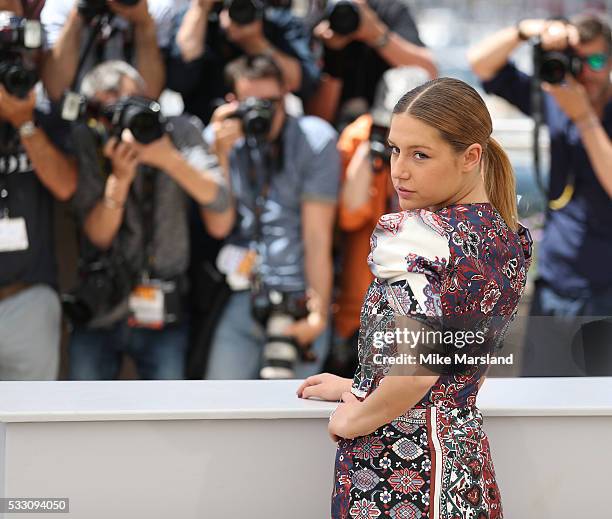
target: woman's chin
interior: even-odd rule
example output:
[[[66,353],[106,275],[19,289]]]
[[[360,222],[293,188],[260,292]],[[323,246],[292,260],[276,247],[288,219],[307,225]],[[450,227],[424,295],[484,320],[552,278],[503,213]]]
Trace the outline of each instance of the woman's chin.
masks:
[[[408,200],[400,198],[399,201],[399,205],[402,210],[415,210],[420,209],[428,207],[427,206],[414,200]]]

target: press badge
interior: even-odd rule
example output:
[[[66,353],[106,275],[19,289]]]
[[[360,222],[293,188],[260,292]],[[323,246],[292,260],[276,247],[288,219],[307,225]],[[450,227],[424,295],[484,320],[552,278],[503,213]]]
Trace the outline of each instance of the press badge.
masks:
[[[161,329],[165,323],[165,313],[164,294],[161,283],[154,281],[139,284],[134,290],[129,299],[129,307],[131,314],[128,322],[129,326],[134,327]]]
[[[229,244],[221,249],[218,255],[216,264],[219,271],[225,274],[227,282],[231,289],[235,291],[250,289],[251,280],[251,276],[257,260],[257,253],[250,249]]]
[[[25,219],[21,217],[19,218],[0,218],[0,252],[11,252],[24,251],[29,248],[29,243]]]

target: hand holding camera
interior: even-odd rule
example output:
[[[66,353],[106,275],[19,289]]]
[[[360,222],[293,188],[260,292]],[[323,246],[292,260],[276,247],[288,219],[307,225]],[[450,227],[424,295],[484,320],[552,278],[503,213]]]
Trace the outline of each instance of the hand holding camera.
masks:
[[[228,8],[221,11],[219,20],[221,27],[225,32],[228,39],[240,47],[248,54],[255,54],[263,52],[269,45],[264,35],[263,26],[263,6],[253,0],[234,0],[228,4]]]
[[[360,41],[374,47],[378,40],[387,30],[386,26],[382,23],[375,12],[370,8],[365,0],[332,0],[328,4],[324,20],[315,27],[314,33],[329,49],[340,50],[353,41]]]
[[[530,19],[520,21],[517,27],[524,38],[540,37],[543,50],[564,50],[569,46],[576,46],[579,42],[579,36],[577,28],[560,20]]]
[[[213,148],[216,155],[220,158],[227,158],[237,140],[243,137],[242,125],[240,121],[230,117],[237,112],[239,104],[236,100],[232,102],[219,106],[212,115],[211,122],[215,137]]]
[[[112,175],[129,189],[129,187],[134,180],[139,162],[139,156],[138,152],[130,142],[125,142],[121,139],[117,137],[111,137],[104,147],[103,152],[104,156],[110,160],[112,165]],[[120,198],[127,198],[127,190],[125,196]]]
[[[78,0],[77,7],[80,14],[88,22],[99,16],[106,14],[117,14],[129,21],[135,24],[140,24],[145,23],[151,20],[148,10],[147,0]]]
[[[25,123],[33,120],[33,115],[36,102],[36,95],[34,90],[31,90],[24,99],[10,94],[4,85],[0,84],[0,119],[8,121],[15,129],[19,129]]]

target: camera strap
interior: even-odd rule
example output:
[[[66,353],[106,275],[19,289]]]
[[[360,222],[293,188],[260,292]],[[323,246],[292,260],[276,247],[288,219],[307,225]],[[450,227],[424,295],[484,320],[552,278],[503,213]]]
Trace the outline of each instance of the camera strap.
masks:
[[[157,177],[157,170],[151,166],[141,165],[140,167],[141,183],[141,189],[138,198],[138,203],[141,218],[143,235],[143,249],[144,253],[143,262],[141,268],[141,275],[146,279],[151,277],[154,271],[155,262],[154,243],[154,229],[155,223],[154,219],[155,213],[155,181]]]
[[[283,152],[282,130],[280,136],[272,143],[251,142],[247,141],[247,150],[249,166],[248,175],[251,192],[254,196],[254,236],[253,243],[257,258],[252,274],[252,284],[254,289],[261,288],[262,282],[259,270],[261,260],[263,256],[265,245],[263,237],[263,229],[262,218],[270,192],[272,176],[275,171],[281,169]]]

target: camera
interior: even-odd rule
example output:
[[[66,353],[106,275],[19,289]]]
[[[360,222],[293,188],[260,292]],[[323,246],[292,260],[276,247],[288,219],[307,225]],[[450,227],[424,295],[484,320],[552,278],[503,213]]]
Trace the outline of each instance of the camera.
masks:
[[[243,130],[245,136],[260,139],[265,139],[271,131],[272,124],[275,113],[274,103],[268,100],[253,97],[249,97],[241,103],[237,110],[229,118],[241,119]]]
[[[94,318],[110,311],[122,302],[129,296],[137,278],[136,273],[132,271],[120,256],[110,253],[105,253],[92,260],[84,261],[79,268],[79,284],[76,290],[67,294],[63,294],[61,298],[64,312],[70,322],[74,325],[85,326]]]
[[[89,124],[93,129],[97,131],[103,144],[111,136],[120,137],[124,129],[129,129],[139,143],[148,144],[162,137],[166,132],[166,121],[161,112],[161,107],[159,103],[144,97],[136,96],[122,97],[117,103],[103,107],[97,102],[75,93],[68,93],[63,99],[61,115],[64,120],[72,122],[80,120],[89,122],[96,121],[103,124]],[[112,127],[110,133],[104,129],[105,124]]]
[[[283,330],[297,320],[305,318],[308,314],[305,294],[301,292],[295,293],[283,293],[263,287],[259,289],[253,289],[251,296],[251,305],[253,318],[266,329],[266,341],[263,352],[263,362],[260,374],[261,379],[286,379],[295,378],[295,365],[300,355],[300,349],[294,338],[283,335]]]
[[[336,33],[342,35],[347,35],[351,34],[357,30],[361,22],[360,12],[358,6],[351,0],[329,0],[327,4],[324,18],[328,20],[331,30]]]
[[[107,113],[107,117],[113,128],[113,133],[119,137],[124,129],[129,129],[137,141],[143,144],[148,144],[161,138],[166,132],[166,122],[161,112],[161,105],[157,102],[140,96],[122,97],[117,103],[106,109]]]
[[[563,51],[547,51],[543,50],[540,43],[536,43],[533,49],[534,69],[536,76],[541,80],[553,84],[561,83],[564,79],[566,74],[569,73],[576,77],[579,75],[582,69],[582,59],[569,47]]]
[[[0,16],[0,81],[10,94],[21,98],[25,98],[38,81],[39,77],[35,64],[28,51],[41,49],[42,44],[42,30],[39,22],[25,19],[15,16],[8,12],[2,12]]]
[[[262,1],[258,0],[225,0],[225,6],[228,10],[229,18],[238,25],[247,25],[263,18],[264,10],[264,5]]]
[[[389,128],[382,125],[372,124],[369,141],[370,141],[370,157],[374,173],[379,174],[385,171],[385,168],[390,165],[391,153],[390,149],[387,143],[387,137],[389,133]]]
[[[91,20],[96,17],[110,12],[108,5],[106,0],[80,0],[78,6],[78,12],[87,20]],[[117,0],[118,3],[125,6],[136,6],[140,0]]]

